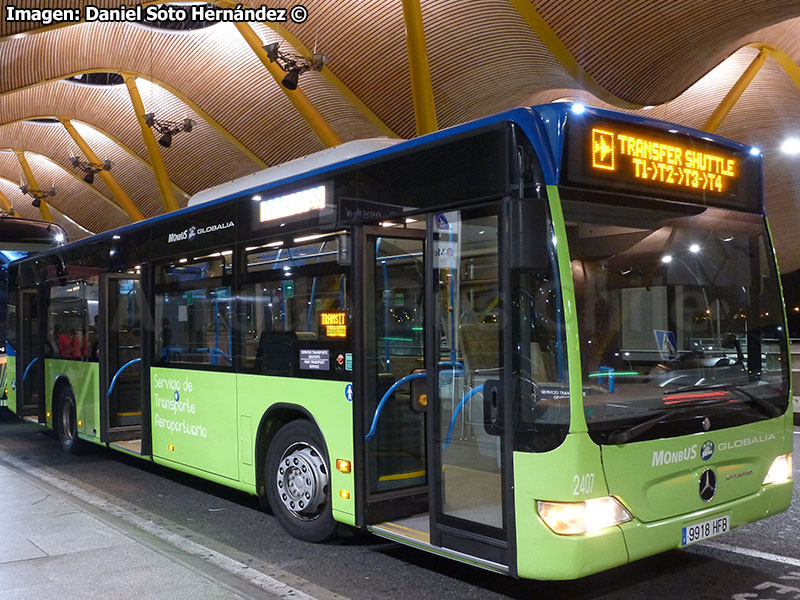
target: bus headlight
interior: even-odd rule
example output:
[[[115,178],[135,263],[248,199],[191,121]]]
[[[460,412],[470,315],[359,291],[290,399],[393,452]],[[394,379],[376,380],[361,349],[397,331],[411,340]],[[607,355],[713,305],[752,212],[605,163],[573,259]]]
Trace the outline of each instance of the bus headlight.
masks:
[[[594,532],[632,520],[632,514],[614,497],[605,497],[576,503],[537,501],[537,510],[540,517],[553,532],[560,535],[577,535]]]
[[[783,482],[792,478],[792,454],[788,454],[786,455],[778,456],[773,462],[763,482],[764,485],[779,483]]]

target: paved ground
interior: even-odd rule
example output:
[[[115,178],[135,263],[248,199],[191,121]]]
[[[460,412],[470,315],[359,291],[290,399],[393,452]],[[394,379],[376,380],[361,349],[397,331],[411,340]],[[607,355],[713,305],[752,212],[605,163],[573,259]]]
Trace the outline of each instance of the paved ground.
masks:
[[[221,577],[221,584],[230,586],[237,570],[268,578],[320,599],[347,597],[357,599],[389,598],[440,599],[554,598],[593,599],[727,598],[737,600],[800,599],[800,510],[797,503],[786,513],[736,531],[706,544],[668,553],[575,582],[549,583],[513,580],[365,535],[357,535],[327,545],[311,545],[289,538],[271,515],[260,510],[255,498],[103,449],[94,447],[78,457],[62,454],[55,439],[35,425],[19,422],[0,415],[0,467],[45,485],[76,495],[76,501],[133,527],[138,523],[151,523],[157,533],[182,546],[178,554],[200,553],[191,561],[212,561],[208,568],[194,564],[208,578]],[[146,593],[131,590],[129,596],[114,596],[118,600],[150,598]],[[799,466],[795,460],[795,488],[797,493]],[[75,523],[75,535],[83,535],[81,523]],[[0,599],[3,581],[0,570]]]

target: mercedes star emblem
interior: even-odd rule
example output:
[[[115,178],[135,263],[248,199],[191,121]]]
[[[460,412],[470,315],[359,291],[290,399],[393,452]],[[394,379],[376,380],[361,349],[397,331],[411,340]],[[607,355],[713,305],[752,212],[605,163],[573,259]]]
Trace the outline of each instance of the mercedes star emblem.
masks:
[[[716,490],[716,476],[713,470],[707,469],[701,474],[699,482],[699,494],[702,500],[707,502],[711,501],[715,494]]]

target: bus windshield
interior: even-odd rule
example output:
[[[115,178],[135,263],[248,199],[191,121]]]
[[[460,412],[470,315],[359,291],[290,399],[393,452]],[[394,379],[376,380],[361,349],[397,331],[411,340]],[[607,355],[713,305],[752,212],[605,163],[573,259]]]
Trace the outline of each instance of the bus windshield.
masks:
[[[564,204],[576,297],[582,359],[584,409],[590,434],[597,443],[606,444],[669,437],[749,423],[784,414],[788,400],[788,358],[777,276],[765,222],[763,216],[714,208],[671,205],[643,208],[582,202],[579,195]]]

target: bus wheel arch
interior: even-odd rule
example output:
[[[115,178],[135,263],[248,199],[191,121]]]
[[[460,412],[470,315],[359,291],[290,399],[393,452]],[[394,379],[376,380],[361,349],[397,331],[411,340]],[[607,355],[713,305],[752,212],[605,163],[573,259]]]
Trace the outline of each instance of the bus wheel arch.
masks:
[[[263,489],[265,498],[282,527],[295,538],[310,542],[323,542],[335,536],[339,525],[332,515],[331,488],[331,471],[326,442],[318,426],[302,408],[290,406],[276,407],[265,415],[260,428],[257,445],[259,449],[259,491]]]
[[[80,440],[78,436],[77,409],[77,404],[74,392],[68,378],[60,375],[53,386],[52,405],[53,428],[61,444],[62,449],[67,453],[76,454],[80,448]]]

